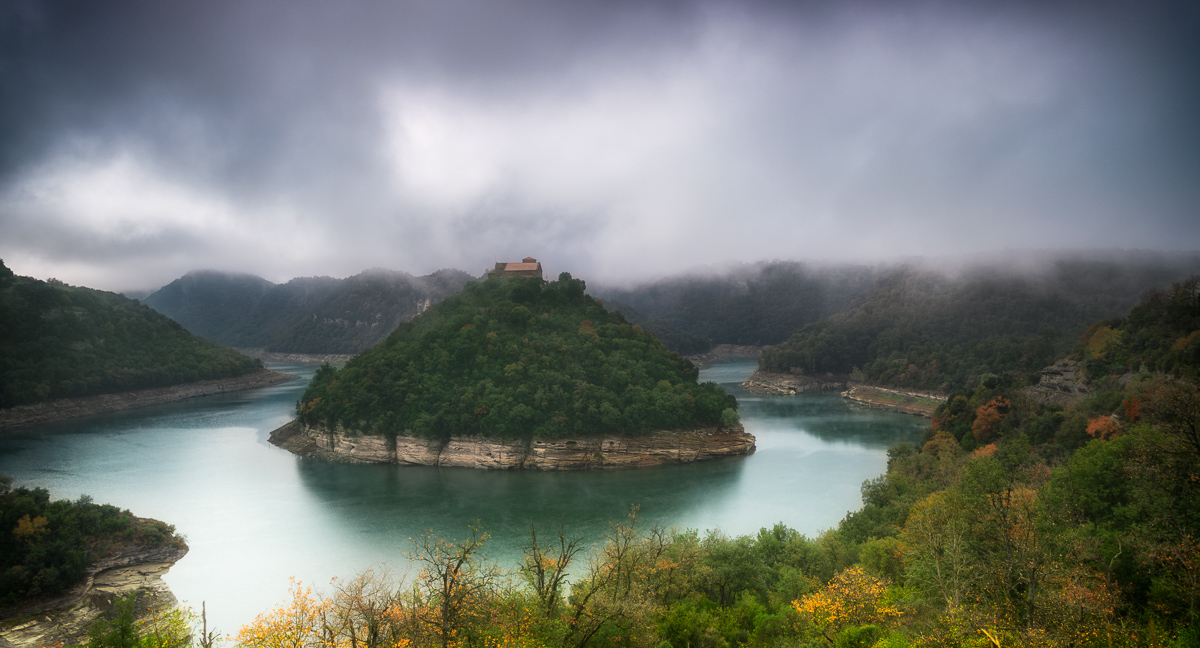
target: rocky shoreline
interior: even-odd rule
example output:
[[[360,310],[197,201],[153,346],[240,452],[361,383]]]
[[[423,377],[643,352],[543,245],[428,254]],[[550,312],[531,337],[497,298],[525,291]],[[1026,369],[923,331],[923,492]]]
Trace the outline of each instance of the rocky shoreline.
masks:
[[[0,431],[27,426],[54,422],[78,417],[111,412],[220,393],[232,392],[274,385],[295,380],[296,376],[262,369],[251,373],[232,378],[210,380],[134,391],[74,398],[59,399],[37,404],[17,406],[0,410]]]
[[[840,394],[845,398],[865,407],[876,409],[932,418],[937,408],[948,399],[944,395],[933,392],[895,389],[863,385],[855,385]]]
[[[740,384],[742,388],[751,393],[767,395],[795,395],[800,393],[826,391],[841,391],[847,388],[847,377],[830,374],[820,378],[804,375],[764,372],[756,370],[750,378]]]
[[[135,545],[88,566],[86,580],[63,596],[35,602],[19,608],[0,608],[0,648],[30,648],[78,643],[86,640],[88,629],[97,618],[111,609],[115,599],[137,592],[136,614],[139,618],[174,609],[179,603],[161,577],[189,551],[187,545],[180,542],[149,548]]]
[[[553,471],[582,470],[610,470],[695,462],[727,457],[747,455],[755,451],[755,438],[740,426],[732,428],[703,428],[679,431],[660,432],[637,436],[621,436],[617,435],[545,440],[502,440],[471,437],[453,437],[448,441],[402,436],[392,439],[382,436],[352,435],[340,430],[333,432],[304,425],[295,420],[272,432],[270,442],[299,455],[349,463],[376,463],[460,467],[490,470],[508,470],[515,469]]]

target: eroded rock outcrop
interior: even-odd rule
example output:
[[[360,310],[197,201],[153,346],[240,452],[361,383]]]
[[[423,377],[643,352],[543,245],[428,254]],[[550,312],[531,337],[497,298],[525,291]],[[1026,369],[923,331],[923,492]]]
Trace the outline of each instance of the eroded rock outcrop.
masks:
[[[179,603],[161,577],[189,551],[185,543],[180,542],[153,547],[131,546],[97,561],[88,567],[86,579],[61,597],[36,601],[17,608],[0,610],[0,617],[9,620],[0,622],[0,648],[33,648],[42,646],[69,645],[86,640],[88,630],[95,620],[111,609],[115,600],[131,593],[137,593],[136,613],[139,618],[175,608]]]
[[[1079,362],[1071,359],[1062,359],[1043,369],[1038,384],[1025,388],[1025,392],[1037,401],[1050,404],[1065,405],[1082,401],[1090,394],[1090,389],[1086,384]]]
[[[755,450],[755,438],[740,426],[729,428],[711,428],[653,433],[639,436],[601,436],[566,439],[501,440],[470,437],[453,437],[448,441],[402,436],[392,439],[382,436],[348,434],[343,430],[331,432],[293,421],[274,431],[270,439],[272,443],[299,455],[353,463],[386,463],[504,470],[517,469],[552,471],[577,470],[608,470],[693,462],[749,454]]]

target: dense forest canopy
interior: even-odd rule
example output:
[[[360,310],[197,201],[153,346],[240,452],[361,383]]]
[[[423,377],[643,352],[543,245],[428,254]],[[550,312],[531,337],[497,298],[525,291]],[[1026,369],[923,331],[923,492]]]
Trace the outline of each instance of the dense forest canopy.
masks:
[[[1116,318],[1097,323],[1088,329],[1078,352],[1088,376],[1094,380],[1112,374],[1122,374],[1149,371],[1169,373],[1195,382],[1200,376],[1196,373],[1200,365],[1200,277],[1193,276],[1167,290],[1152,291],[1124,318]]]
[[[440,437],[467,434],[502,437],[551,437],[603,433],[634,433],[736,423],[736,400],[713,383],[697,384],[697,369],[678,354],[665,350],[656,338],[587,295],[584,282],[564,273],[553,283],[531,278],[495,279],[473,284],[398,329],[375,348],[351,360],[343,369],[321,368],[301,400],[298,413],[304,422],[375,434],[411,434]]]
[[[368,349],[428,306],[460,290],[471,277],[459,270],[443,270],[421,277],[384,269],[371,269],[349,278],[313,277],[295,278],[283,284],[274,284],[258,276],[207,271],[191,272],[144,299],[145,303],[182,324],[192,333],[230,346],[291,353],[352,354]]]
[[[804,326],[784,342],[763,352],[759,367],[774,372],[852,374],[859,380],[887,385],[947,390],[965,386],[987,374],[1011,374],[1018,382],[1034,380],[1038,371],[1071,350],[1091,323],[1126,312],[1148,288],[1167,285],[1179,270],[1171,266],[1133,265],[1078,261],[1057,263],[1049,274],[1022,274],[991,268],[977,268],[959,277],[904,267],[878,277],[868,299],[855,307]]]
[[[60,398],[110,393],[242,375],[260,368],[260,362],[191,334],[175,322],[145,306],[116,294],[17,276],[0,263],[0,408]]]

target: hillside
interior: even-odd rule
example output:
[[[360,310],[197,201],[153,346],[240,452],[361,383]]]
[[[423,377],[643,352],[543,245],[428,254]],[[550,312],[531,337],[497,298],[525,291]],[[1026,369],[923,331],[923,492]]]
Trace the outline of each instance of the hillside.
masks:
[[[443,270],[421,277],[384,269],[372,269],[348,278],[315,277],[295,278],[283,284],[274,284],[257,276],[206,271],[191,272],[144,299],[146,304],[173,319],[195,334],[230,346],[288,353],[357,353],[378,343],[401,323],[409,320],[424,309],[459,290],[471,277],[458,270]]]
[[[239,376],[262,368],[259,362],[229,349],[191,334],[175,322],[145,306],[117,294],[16,276],[0,261],[0,409],[68,397],[88,396]]]
[[[902,387],[945,390],[963,387],[985,374],[1011,374],[1014,380],[1025,383],[1033,379],[1039,370],[1070,351],[1090,324],[1128,312],[1146,290],[1163,287],[1185,275],[1191,264],[1066,260],[1055,263],[1046,273],[1021,273],[1005,268],[976,267],[959,277],[917,268],[900,268],[878,275],[868,297],[857,306],[806,325],[782,343],[763,351],[759,369],[771,372],[814,374],[852,374],[861,381]]]
[[[678,354],[665,350],[655,337],[628,322],[618,313],[610,313],[585,292],[585,283],[563,272],[558,281],[545,283],[537,279],[505,279],[474,283],[398,329],[381,344],[349,362],[342,370],[322,367],[299,403],[301,422],[333,429],[340,426],[367,434],[448,438],[452,434],[503,438],[558,437],[604,433],[636,434],[649,431],[736,423],[736,400],[712,383],[697,384],[698,370]]]
[[[875,274],[874,268],[851,265],[821,267],[794,262],[774,262],[743,267],[715,275],[673,277],[631,287],[601,287],[596,294],[648,330],[663,333],[685,353],[703,352],[702,344],[762,345],[779,343],[801,326],[846,309],[865,298]]]

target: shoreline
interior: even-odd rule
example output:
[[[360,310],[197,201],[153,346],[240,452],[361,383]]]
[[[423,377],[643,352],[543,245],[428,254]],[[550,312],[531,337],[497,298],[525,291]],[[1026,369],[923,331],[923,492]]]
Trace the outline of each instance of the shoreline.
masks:
[[[107,413],[215,394],[240,391],[290,382],[298,377],[265,369],[231,378],[215,379],[162,387],[81,397],[57,399],[52,401],[0,409],[0,432],[29,426],[55,422],[97,414]]]
[[[743,381],[740,385],[743,389],[751,393],[766,395],[794,395],[807,392],[830,391],[839,391],[847,389],[847,377],[828,374],[823,378],[802,375],[764,372],[755,370],[747,380]]]
[[[934,392],[908,390],[862,385],[854,385],[842,393],[842,397],[868,408],[932,418],[938,407],[948,399],[945,395]]]
[[[930,391],[902,389],[849,383],[848,377],[829,374],[822,378],[803,375],[775,373],[755,371],[750,378],[741,383],[741,387],[751,393],[764,395],[789,396],[812,392],[840,392],[842,397],[858,405],[870,408],[932,418],[937,408],[948,399],[945,394]]]
[[[314,363],[328,363],[337,367],[342,366],[358,354],[314,354],[268,351],[263,348],[234,348],[239,352],[252,358],[258,359],[264,362],[291,362]]]
[[[394,437],[346,434],[342,429],[332,432],[304,425],[296,419],[271,432],[269,442],[296,455],[345,463],[375,463],[458,467],[487,470],[522,470],[555,471],[631,469],[669,464],[679,464],[753,454],[756,439],[740,425],[732,428],[701,428],[633,436],[609,435],[555,439],[490,439],[474,437],[452,437],[446,441],[405,436]]]

